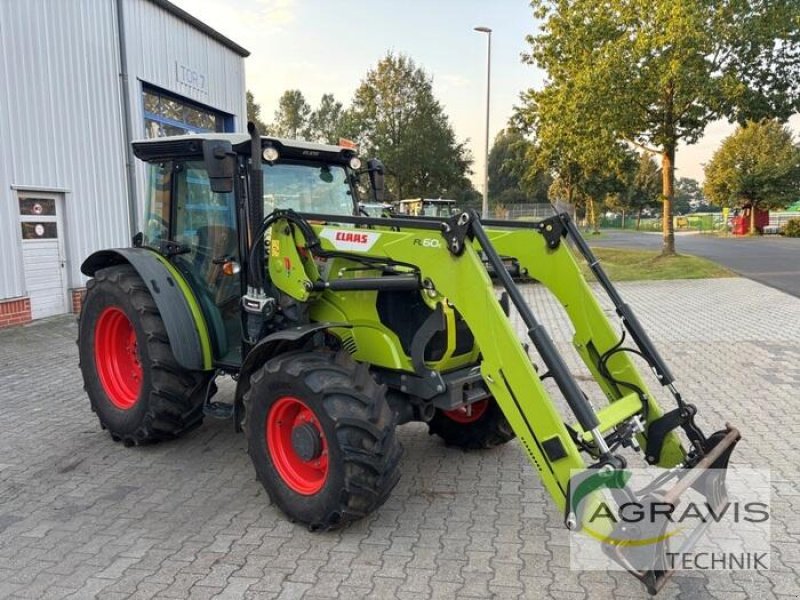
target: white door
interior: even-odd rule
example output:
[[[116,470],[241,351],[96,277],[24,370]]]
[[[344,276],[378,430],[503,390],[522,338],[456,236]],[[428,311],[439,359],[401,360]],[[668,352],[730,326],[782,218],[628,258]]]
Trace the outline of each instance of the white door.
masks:
[[[19,194],[19,209],[22,244],[23,264],[26,288],[30,299],[32,318],[36,319],[68,312],[65,266],[66,262],[64,253],[61,198],[56,194],[26,192]]]

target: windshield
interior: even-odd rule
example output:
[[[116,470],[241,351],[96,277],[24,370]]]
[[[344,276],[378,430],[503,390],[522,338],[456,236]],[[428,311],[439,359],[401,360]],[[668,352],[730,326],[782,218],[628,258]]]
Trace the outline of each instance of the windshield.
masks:
[[[268,214],[277,208],[294,210],[301,212],[347,215],[353,215],[354,205],[344,166],[335,165],[279,163],[263,165],[264,214]]]

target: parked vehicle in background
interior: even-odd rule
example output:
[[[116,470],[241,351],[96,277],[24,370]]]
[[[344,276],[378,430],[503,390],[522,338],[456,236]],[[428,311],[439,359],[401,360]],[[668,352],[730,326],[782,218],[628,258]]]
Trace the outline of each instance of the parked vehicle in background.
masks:
[[[387,217],[394,214],[394,209],[392,205],[388,203],[363,203],[359,203],[359,212],[365,216],[374,217]]]
[[[398,204],[398,211],[399,215],[422,216],[449,217],[458,213],[455,200],[445,199],[440,198],[436,199],[419,198],[401,200]]]

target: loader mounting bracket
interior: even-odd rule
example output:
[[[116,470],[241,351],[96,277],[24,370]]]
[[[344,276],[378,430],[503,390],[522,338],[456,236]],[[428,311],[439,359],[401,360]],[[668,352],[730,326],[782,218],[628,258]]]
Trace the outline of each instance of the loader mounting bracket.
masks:
[[[566,229],[562,221],[562,218],[566,218],[566,215],[556,215],[540,221],[537,226],[539,231],[544,237],[549,248],[553,250],[557,249],[560,244],[561,238],[566,236]]]
[[[449,250],[454,256],[460,256],[464,251],[466,238],[471,237],[471,225],[476,216],[474,211],[465,211],[453,216],[442,224],[442,233],[446,241]]]
[[[683,429],[694,447],[702,453],[705,453],[708,443],[705,436],[696,424],[694,420],[697,411],[695,406],[691,404],[685,404],[666,413],[651,423],[647,430],[647,440],[645,458],[648,464],[656,464],[660,461],[663,444],[668,434],[679,427]]]

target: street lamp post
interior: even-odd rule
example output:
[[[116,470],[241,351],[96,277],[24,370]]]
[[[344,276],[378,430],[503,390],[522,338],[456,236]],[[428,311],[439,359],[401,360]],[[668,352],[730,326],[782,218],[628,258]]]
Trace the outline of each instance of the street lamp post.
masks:
[[[474,27],[475,31],[487,34],[487,67],[486,71],[487,75],[486,84],[486,106],[484,164],[484,180],[482,206],[482,217],[486,219],[489,215],[488,192],[488,166],[489,144],[489,126],[490,104],[491,46],[491,39],[492,29],[484,26]]]

